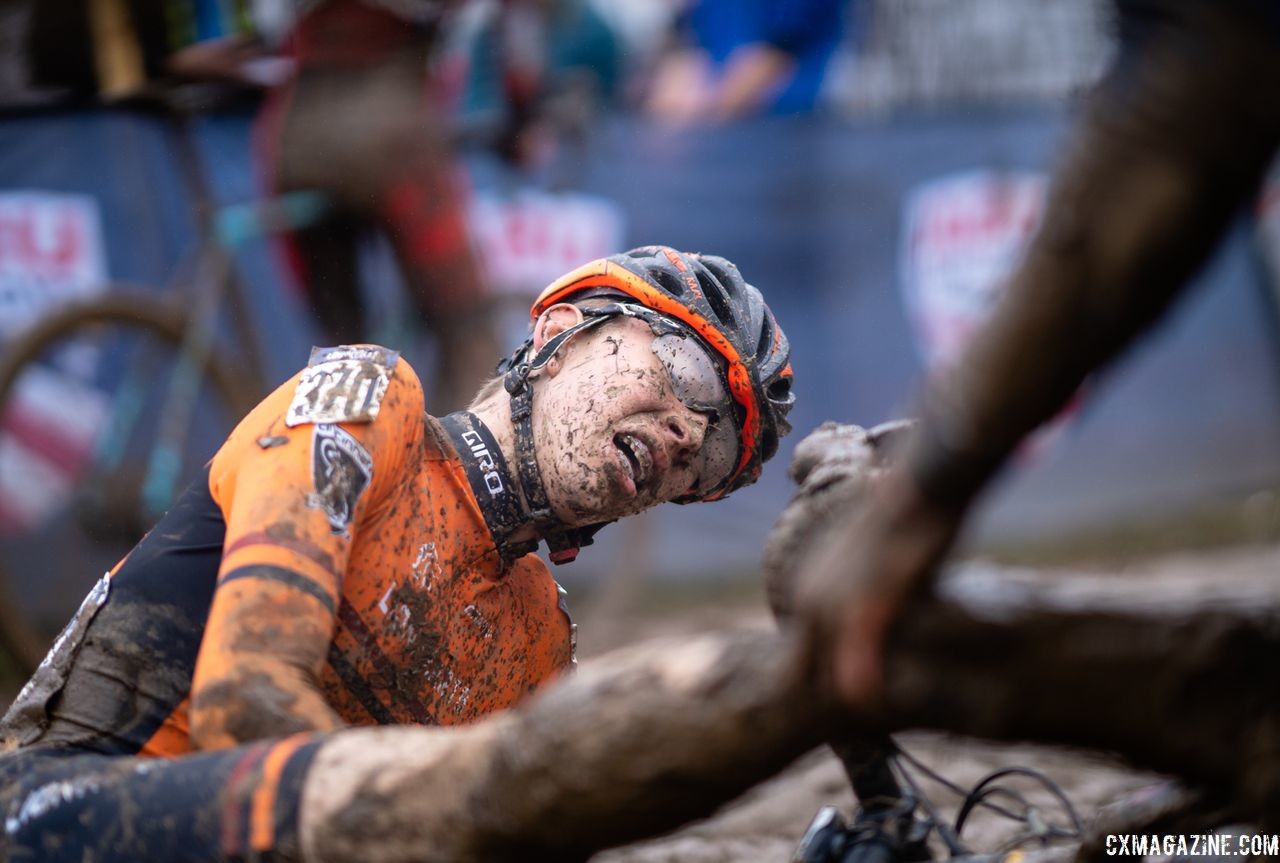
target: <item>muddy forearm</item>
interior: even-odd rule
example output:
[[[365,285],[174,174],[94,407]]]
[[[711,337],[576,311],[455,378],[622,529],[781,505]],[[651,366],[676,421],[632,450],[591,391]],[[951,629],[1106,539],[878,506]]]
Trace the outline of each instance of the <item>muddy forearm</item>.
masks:
[[[489,788],[525,787],[509,804],[490,808],[483,823],[493,850],[516,857],[522,849],[548,852],[556,859],[585,858],[596,850],[669,830],[696,817],[705,817],[724,802],[771,775],[821,741],[825,714],[815,694],[801,682],[791,640],[768,633],[716,634],[685,643],[656,643],[586,672],[578,682],[553,689],[518,715],[519,729],[504,740],[485,780]]]
[[[759,632],[711,636],[689,642],[645,645],[586,667],[580,675],[543,693],[525,707],[469,728],[456,730],[386,729],[380,732],[349,731],[335,738],[319,753],[304,794],[304,843],[313,861],[488,860],[583,860],[598,850],[671,829],[703,815],[777,771],[824,738],[823,711],[799,679],[790,641],[776,634]]]
[[[1202,264],[1262,178],[1280,135],[1280,112],[1273,94],[1280,72],[1274,37],[1231,14],[1232,3],[1177,3],[1165,20],[1150,27],[1139,47],[1125,55],[1093,94],[1055,177],[1042,226],[989,324],[966,350],[957,366],[932,381],[922,402],[922,431],[908,455],[910,471],[929,498],[952,507],[966,504],[1028,432],[1058,411],[1089,373],[1105,363],[1158,317]]]
[[[190,735],[193,747],[199,750],[221,749],[257,740],[285,737],[299,732],[335,730],[345,724],[326,702],[310,674],[279,661],[259,656],[245,656],[227,676],[205,681],[193,692],[190,715]]]
[[[332,638],[333,614],[314,594],[281,581],[255,577],[227,580],[218,589],[194,673],[190,715],[192,743],[197,749],[213,749],[305,731],[323,731],[338,728],[344,724],[323,697],[317,682]]]

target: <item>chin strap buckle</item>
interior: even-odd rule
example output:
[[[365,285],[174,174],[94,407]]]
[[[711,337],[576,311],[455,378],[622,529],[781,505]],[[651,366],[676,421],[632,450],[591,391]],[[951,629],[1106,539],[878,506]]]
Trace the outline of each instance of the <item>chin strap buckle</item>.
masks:
[[[581,527],[545,532],[544,537],[548,546],[548,557],[554,563],[559,564],[571,562],[575,559],[580,549],[593,544],[595,534],[612,521],[607,521]]]

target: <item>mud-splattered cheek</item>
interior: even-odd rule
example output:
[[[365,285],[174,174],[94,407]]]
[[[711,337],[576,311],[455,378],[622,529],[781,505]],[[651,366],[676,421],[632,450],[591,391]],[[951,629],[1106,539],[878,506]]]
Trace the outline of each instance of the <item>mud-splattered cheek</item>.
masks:
[[[554,469],[557,483],[564,491],[565,505],[576,516],[583,516],[598,511],[602,503],[611,494],[617,494],[610,489],[617,488],[622,479],[617,473],[617,465],[602,465],[592,463],[591,456],[585,453],[581,444],[559,454]],[[580,439],[587,437],[581,434]]]
[[[536,418],[535,435],[539,443],[541,460],[551,456],[550,462],[541,462],[549,480],[553,476],[555,484],[566,491],[564,503],[577,517],[593,510],[606,492],[606,483],[597,468],[591,464],[593,450],[598,448],[592,431],[600,423],[599,412],[595,396],[599,393],[594,383],[595,376],[590,376],[575,390],[575,398],[580,410],[558,412]]]

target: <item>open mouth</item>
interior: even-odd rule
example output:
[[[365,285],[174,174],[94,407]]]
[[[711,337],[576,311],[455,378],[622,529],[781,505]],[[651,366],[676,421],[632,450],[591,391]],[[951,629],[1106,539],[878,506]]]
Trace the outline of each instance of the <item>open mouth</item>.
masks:
[[[638,491],[652,480],[655,472],[652,452],[646,443],[633,435],[626,433],[620,433],[614,436],[613,441],[624,457],[624,461],[629,467],[634,485]]]

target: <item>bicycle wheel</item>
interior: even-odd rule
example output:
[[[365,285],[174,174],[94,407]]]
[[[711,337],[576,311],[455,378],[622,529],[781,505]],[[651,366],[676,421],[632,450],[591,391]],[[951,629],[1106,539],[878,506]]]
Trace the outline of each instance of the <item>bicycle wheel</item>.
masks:
[[[237,372],[212,355],[197,363],[181,362],[186,315],[150,292],[118,292],[56,312],[13,340],[0,360],[0,641],[24,672],[34,668],[54,635],[74,611],[89,587],[130,549],[168,505],[171,496],[197,474],[257,395],[252,375]],[[173,415],[183,416],[175,447],[159,443],[165,435],[173,439]]]

